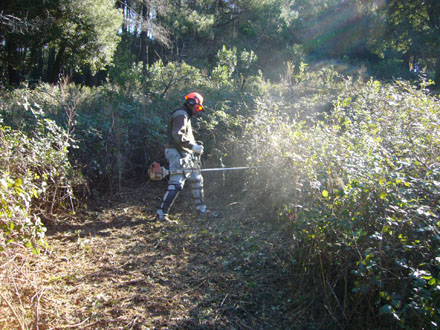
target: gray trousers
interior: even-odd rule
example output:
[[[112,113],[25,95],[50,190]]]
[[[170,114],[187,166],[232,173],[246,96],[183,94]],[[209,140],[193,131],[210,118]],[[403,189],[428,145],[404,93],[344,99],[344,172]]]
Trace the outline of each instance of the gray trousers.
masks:
[[[200,171],[194,169],[196,165],[193,159],[193,155],[189,153],[180,153],[176,149],[166,148],[165,151],[165,156],[169,164],[169,169],[171,173],[169,178],[167,191],[165,193],[160,208],[163,210],[164,214],[167,214],[179,193],[183,188],[187,179],[190,183],[192,196],[197,210],[204,210],[206,207],[204,201],[203,178]]]

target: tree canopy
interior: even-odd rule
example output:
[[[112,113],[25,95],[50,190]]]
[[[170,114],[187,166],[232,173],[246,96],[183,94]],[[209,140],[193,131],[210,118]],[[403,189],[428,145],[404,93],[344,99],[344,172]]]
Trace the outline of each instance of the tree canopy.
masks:
[[[112,65],[120,65],[119,71],[142,61],[144,69],[159,59],[163,61],[184,61],[201,69],[213,67],[216,52],[223,47],[252,50],[258,58],[255,68],[261,69],[268,77],[277,79],[284,62],[300,62],[307,55],[316,59],[331,58],[348,58],[355,61],[367,60],[374,66],[380,63],[388,65],[378,73],[390,77],[415,72],[425,74],[439,83],[440,76],[439,5],[438,1],[409,2],[401,0],[382,1],[342,0],[260,0],[204,0],[190,1],[126,0],[122,1],[104,0],[61,0],[29,1],[7,0],[1,13],[0,58],[3,68],[1,77],[3,82],[16,84],[23,80],[57,81],[60,74],[76,76],[82,83],[92,83],[97,81],[86,79],[100,71],[100,78],[107,76]]]
[[[93,71],[103,68],[112,63],[113,55],[119,39],[117,32],[121,25],[122,19],[120,11],[116,8],[113,0],[52,0],[33,2],[35,1],[8,1],[3,11],[9,15],[27,23],[29,28],[16,30],[12,24],[3,24],[1,37],[3,41],[2,58],[8,69],[9,83],[17,83],[24,78],[37,78],[56,83],[60,74],[68,75],[72,72],[79,72],[86,66]]]

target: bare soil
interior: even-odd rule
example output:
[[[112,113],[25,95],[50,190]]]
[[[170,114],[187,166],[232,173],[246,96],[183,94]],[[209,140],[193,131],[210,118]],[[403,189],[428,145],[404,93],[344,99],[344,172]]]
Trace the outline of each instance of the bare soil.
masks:
[[[2,252],[0,263],[1,296],[0,307],[0,328],[7,329],[292,329],[299,328],[300,313],[293,313],[290,305],[293,293],[289,291],[289,279],[285,263],[286,259],[285,242],[277,224],[246,212],[240,203],[228,201],[217,205],[222,214],[222,218],[200,219],[195,216],[189,194],[184,191],[173,207],[172,215],[178,225],[155,221],[155,210],[166,187],[164,182],[151,182],[145,185],[126,188],[113,198],[74,216],[59,221],[48,229],[47,240],[49,247],[36,256],[26,249]]]

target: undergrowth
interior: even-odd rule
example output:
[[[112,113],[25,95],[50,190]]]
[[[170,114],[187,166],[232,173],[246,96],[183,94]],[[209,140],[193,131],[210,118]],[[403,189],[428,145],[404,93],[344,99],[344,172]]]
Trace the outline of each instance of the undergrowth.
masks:
[[[362,72],[352,77],[343,76],[330,67],[321,67],[317,72],[302,64],[298,67],[288,64],[285,73],[276,84],[265,80],[261,75],[246,77],[235,66],[239,57],[236,50],[223,49],[218,56],[219,64],[209,76],[183,63],[155,63],[144,77],[140,66],[131,68],[124,84],[109,83],[102,87],[90,88],[64,82],[58,86],[40,85],[33,89],[23,88],[2,95],[0,142],[1,249],[15,244],[28,245],[36,253],[44,246],[44,222],[60,221],[62,214],[73,214],[77,208],[77,199],[90,187],[93,195],[119,191],[127,178],[146,179],[146,169],[152,160],[163,161],[161,147],[165,139],[168,113],[180,106],[184,94],[195,89],[205,96],[207,112],[194,123],[198,138],[205,143],[204,161],[227,166],[257,165],[262,167],[223,179],[223,185],[246,211],[281,226],[291,239],[286,244],[284,266],[290,273],[290,285],[298,295],[292,299],[301,308],[301,301],[308,301],[310,319],[324,319],[330,328],[437,328],[440,316],[439,303],[440,293],[439,210],[440,166],[439,143],[440,107],[438,98],[429,94],[427,83],[415,86],[403,81],[385,84],[362,76]]]
[[[0,200],[1,204],[0,215],[0,250],[4,249],[9,245],[24,245],[29,247],[36,253],[45,245],[44,236],[45,228],[43,221],[47,223],[55,220],[57,216],[63,213],[74,213],[77,205],[75,194],[84,188],[84,182],[79,171],[72,166],[68,157],[68,149],[76,145],[67,131],[48,118],[41,107],[35,103],[29,103],[25,92],[2,109],[0,116]]]
[[[262,180],[250,180],[247,185],[248,197],[254,207],[278,214],[282,224],[291,236],[291,256],[287,266],[292,273],[292,283],[302,300],[314,301],[314,313],[318,315],[327,314],[332,328],[404,328],[408,329],[437,328],[440,316],[440,253],[439,249],[440,229],[440,193],[440,104],[438,98],[431,96],[424,83],[416,87],[402,81],[386,84],[371,80],[355,80],[335,75],[328,84],[339,87],[336,94],[322,93],[323,79],[324,71],[297,82],[311,87],[310,80],[320,81],[321,85],[311,89],[308,108],[322,109],[320,103],[333,102],[333,110],[313,112],[296,108],[295,87],[288,89],[290,97],[283,99],[285,92],[277,92],[262,99],[253,117],[248,120],[243,149],[253,162],[270,166],[273,170]]]

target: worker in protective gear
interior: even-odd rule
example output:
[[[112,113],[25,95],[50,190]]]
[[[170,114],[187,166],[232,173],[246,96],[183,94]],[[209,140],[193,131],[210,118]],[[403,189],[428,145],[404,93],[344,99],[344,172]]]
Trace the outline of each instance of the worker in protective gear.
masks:
[[[193,92],[185,96],[185,101],[181,108],[174,111],[171,115],[168,122],[168,141],[165,150],[165,157],[169,163],[170,175],[168,186],[159,209],[157,211],[157,219],[170,222],[168,217],[168,213],[173,203],[184,186],[186,180],[188,179],[191,186],[191,190],[196,209],[199,215],[206,216],[214,214],[208,210],[204,201],[203,178],[200,171],[191,170],[195,166],[194,161],[195,157],[200,157],[204,150],[203,145],[196,143],[193,133],[191,122],[191,118],[197,115],[204,110],[203,103],[203,98],[199,93]]]

